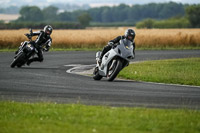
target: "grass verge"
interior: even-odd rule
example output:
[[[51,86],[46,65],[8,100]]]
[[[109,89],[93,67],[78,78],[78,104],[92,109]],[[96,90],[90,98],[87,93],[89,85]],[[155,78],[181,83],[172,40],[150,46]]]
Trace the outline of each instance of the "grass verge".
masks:
[[[151,82],[168,83],[176,84],[191,85],[200,86],[200,58],[187,58],[183,59],[171,59],[167,60],[151,61],[147,61],[139,63],[132,64],[130,65],[126,68],[122,70],[118,76],[118,77],[123,78],[135,80]]]
[[[57,132],[62,133],[66,132],[75,133],[79,132],[84,133],[106,133],[104,132],[113,133],[119,133],[117,132],[130,133],[134,132],[141,133],[145,133],[152,132],[156,133],[165,132],[163,133],[171,132],[182,133],[184,132],[199,133],[200,129],[200,111],[196,110],[182,109],[156,109],[136,108],[116,107],[94,106],[89,106],[77,104],[64,104],[42,103],[26,103],[10,102],[6,102],[0,101],[0,132],[5,133],[33,133],[37,132],[44,133],[52,133]]]

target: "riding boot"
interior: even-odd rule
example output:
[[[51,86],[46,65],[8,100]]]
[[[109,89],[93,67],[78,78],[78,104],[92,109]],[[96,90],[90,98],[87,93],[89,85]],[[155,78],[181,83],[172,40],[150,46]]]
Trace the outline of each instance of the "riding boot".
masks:
[[[32,59],[28,60],[26,64],[29,66],[29,65],[35,60]]]
[[[104,55],[107,51],[106,51],[104,47],[103,51],[102,51],[98,61],[98,62],[101,66],[102,60],[102,59]]]
[[[102,61],[102,59],[105,54],[106,53],[113,47],[109,45],[106,45],[103,49],[102,51],[98,62],[99,62],[100,65]]]
[[[29,59],[26,64],[29,66],[32,62],[36,61],[40,61],[39,58],[36,57],[36,58]]]

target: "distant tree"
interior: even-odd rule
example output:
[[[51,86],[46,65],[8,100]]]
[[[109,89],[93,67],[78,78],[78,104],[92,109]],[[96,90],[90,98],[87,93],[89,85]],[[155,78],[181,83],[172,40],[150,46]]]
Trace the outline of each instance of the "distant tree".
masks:
[[[132,5],[134,6],[130,7],[129,12],[127,16],[128,20],[135,21],[139,21],[141,19],[142,9],[140,5]]]
[[[57,16],[58,8],[53,6],[49,6],[47,7],[42,10],[44,18],[44,20],[49,21],[56,21],[57,20]]]
[[[195,28],[200,27],[200,4],[198,5],[193,5],[186,8],[186,14],[193,28],[194,27]]]
[[[90,14],[93,19],[93,21],[98,22],[102,22],[102,16],[101,18],[102,12],[102,7],[100,8],[92,8],[88,10],[89,15]]]
[[[184,11],[184,6],[181,4],[179,4],[174,2],[171,2],[163,4],[161,9],[159,13],[159,18],[163,19],[168,18],[170,18],[174,16],[181,15],[179,16],[184,16],[185,12]]]
[[[43,21],[43,14],[41,10],[36,6],[24,6],[26,7],[22,7],[20,11],[20,13],[21,17],[17,20],[22,21],[38,21],[36,22],[41,21]]]
[[[115,12],[114,10],[115,14],[116,15],[114,15],[118,22],[123,21],[125,21],[127,18],[129,11],[130,7],[129,6],[124,4],[121,4],[115,8],[114,7]]]
[[[101,14],[101,18],[102,22],[112,22],[112,16],[111,12],[112,14],[110,7],[105,7]]]
[[[73,21],[73,17],[71,16],[73,16],[71,12],[66,12],[68,11],[58,14],[58,21]]]
[[[136,27],[139,28],[145,28],[149,29],[153,28],[155,21],[156,20],[150,19],[146,19],[136,24]]]
[[[91,20],[93,19],[91,17],[88,13],[84,13],[79,16],[78,17],[78,21],[84,26],[88,26]]]

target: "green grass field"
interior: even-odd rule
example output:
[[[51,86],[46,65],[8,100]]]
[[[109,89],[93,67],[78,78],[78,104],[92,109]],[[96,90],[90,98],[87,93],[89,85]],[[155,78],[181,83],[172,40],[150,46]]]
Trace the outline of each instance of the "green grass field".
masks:
[[[191,85],[200,86],[200,58],[187,58],[183,59],[172,59],[166,60],[152,61],[148,61],[137,63],[132,64],[127,67],[121,71],[118,77],[127,79],[143,81],[151,82],[168,83],[176,84]]]
[[[151,132],[158,133],[167,133],[171,132],[180,133],[199,133],[200,129],[200,110],[178,109],[156,109],[136,108],[116,107],[94,106],[89,106],[77,104],[65,104],[43,103],[28,103],[8,102],[4,102],[0,101],[0,133],[37,133],[35,132],[44,133],[56,133],[54,132],[65,133],[67,132],[72,133],[130,133],[136,132],[139,133],[147,133]]]

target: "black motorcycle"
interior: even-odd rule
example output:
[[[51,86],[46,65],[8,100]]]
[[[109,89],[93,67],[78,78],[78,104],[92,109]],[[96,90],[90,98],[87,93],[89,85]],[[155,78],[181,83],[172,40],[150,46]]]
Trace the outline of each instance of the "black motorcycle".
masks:
[[[20,67],[24,65],[29,59],[31,57],[38,53],[38,51],[35,47],[34,45],[35,45],[34,41],[32,41],[32,37],[33,33],[31,28],[30,30],[30,36],[26,34],[25,34],[29,40],[30,41],[25,41],[21,43],[21,45],[16,53],[16,54],[13,61],[10,66],[12,68],[16,67],[14,66]]]

